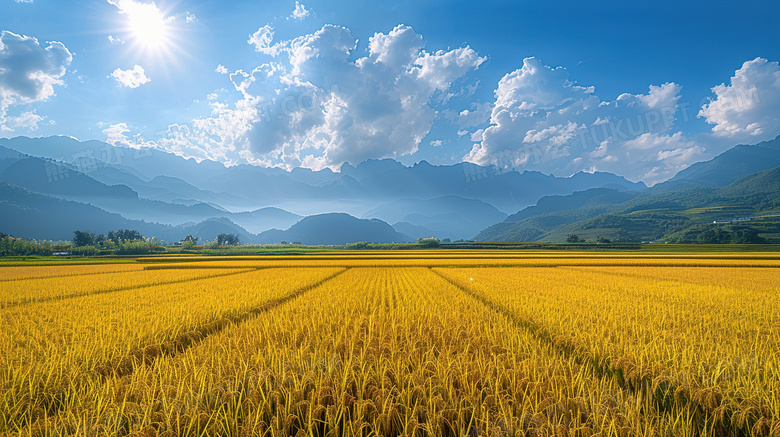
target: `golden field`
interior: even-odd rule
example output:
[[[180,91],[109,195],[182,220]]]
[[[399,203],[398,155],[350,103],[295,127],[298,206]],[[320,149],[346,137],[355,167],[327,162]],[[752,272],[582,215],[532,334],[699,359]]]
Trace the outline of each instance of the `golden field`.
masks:
[[[780,256],[775,254],[550,252],[552,251],[433,251],[337,252],[290,256],[238,257],[150,257],[123,264],[0,267],[0,435],[273,436],[517,435],[646,436],[780,436]]]

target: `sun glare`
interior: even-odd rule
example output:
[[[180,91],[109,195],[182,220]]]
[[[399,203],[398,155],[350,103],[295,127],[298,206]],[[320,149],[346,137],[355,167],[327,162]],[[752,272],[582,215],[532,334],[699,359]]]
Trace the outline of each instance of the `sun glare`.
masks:
[[[167,20],[158,8],[153,4],[141,4],[135,3],[130,11],[128,11],[128,16],[130,23],[130,27],[134,37],[143,45],[149,47],[163,47],[167,42]]]

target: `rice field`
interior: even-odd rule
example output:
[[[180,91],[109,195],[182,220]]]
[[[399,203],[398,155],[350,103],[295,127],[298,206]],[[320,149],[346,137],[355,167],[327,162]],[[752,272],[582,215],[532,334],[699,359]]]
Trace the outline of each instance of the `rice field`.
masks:
[[[300,256],[234,257],[147,257],[128,264],[112,264],[0,267],[0,435],[23,436],[398,436],[780,436],[780,255],[769,253],[695,254],[497,251],[333,252]]]

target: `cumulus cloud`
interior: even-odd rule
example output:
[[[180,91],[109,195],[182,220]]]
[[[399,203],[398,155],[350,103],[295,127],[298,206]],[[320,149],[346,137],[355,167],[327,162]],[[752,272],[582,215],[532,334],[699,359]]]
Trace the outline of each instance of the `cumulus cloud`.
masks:
[[[111,44],[124,44],[125,42],[125,41],[118,37],[112,36],[114,35],[110,35],[109,34],[108,39]]]
[[[488,102],[483,103],[473,102],[469,109],[460,110],[460,112],[449,109],[443,111],[445,118],[446,118],[455,123],[462,129],[468,128],[481,125],[489,121],[492,109],[492,103]],[[463,137],[464,134],[458,134]],[[467,133],[469,131],[463,131]]]
[[[220,74],[228,74],[228,69],[224,66],[220,64],[216,67],[215,72],[216,72]]]
[[[116,124],[108,125],[110,126],[101,132],[107,137],[106,142],[112,145],[117,146],[123,146],[129,143],[129,138],[125,134],[129,133],[130,131],[126,123],[120,123]]]
[[[151,82],[150,78],[146,76],[144,69],[140,65],[135,65],[133,69],[129,70],[122,70],[118,68],[110,75],[114,77],[119,84],[125,87],[133,88],[137,88],[142,85]]]
[[[735,72],[728,85],[724,83],[712,88],[715,98],[703,105],[697,116],[704,118],[707,123],[714,125],[712,131],[715,135],[739,141],[754,143],[774,138],[780,133],[780,67],[777,62],[770,62],[762,57],[743,63],[741,68]]]
[[[256,51],[267,55],[276,56],[282,49],[282,45],[272,45],[274,33],[274,28],[268,25],[265,25],[257,30],[255,33],[251,35],[247,42],[255,47]]]
[[[496,89],[488,126],[473,133],[471,138],[474,143],[472,150],[463,159],[480,164],[514,168],[518,170],[531,169],[564,176],[580,171],[611,171],[631,179],[654,183],[669,177],[679,171],[682,161],[701,154],[703,150],[673,130],[681,87],[673,83],[650,86],[646,94],[621,94],[613,101],[603,101],[595,93],[594,87],[582,86],[570,81],[566,70],[561,67],[551,68],[535,58],[526,58],[521,68],[506,75],[500,80]]]
[[[1,31],[0,36],[0,125],[5,126],[7,122],[6,117],[9,107],[16,104],[26,104],[45,100],[54,94],[54,86],[63,84],[62,78],[72,60],[72,55],[62,43],[54,41],[48,42],[46,47],[41,46],[36,38],[23,35],[18,35],[8,31]]]
[[[125,123],[109,124],[100,122],[97,127],[109,126],[102,130],[102,132],[106,137],[106,142],[114,146],[148,150],[155,147],[156,144],[146,139],[146,137],[142,135],[136,135],[132,136],[128,135],[131,131],[131,127]],[[139,157],[144,155],[135,155]]]
[[[181,154],[230,162],[245,162],[282,167],[337,168],[344,162],[357,163],[369,158],[397,157],[414,153],[430,130],[437,115],[435,108],[437,97],[450,91],[453,83],[481,65],[485,60],[469,47],[433,52],[426,51],[423,39],[411,27],[400,25],[387,34],[378,33],[370,38],[366,55],[354,58],[357,41],[346,28],[328,25],[313,33],[273,44],[273,30],[269,25],[259,29],[248,41],[258,51],[275,55],[274,61],[263,64],[250,71],[236,71],[229,76],[236,90],[241,93],[242,99],[233,105],[212,101],[212,117],[196,120],[185,127],[175,125],[168,137],[158,142],[160,146]]]
[[[120,14],[128,14],[130,17],[142,15],[147,17],[152,16],[162,16],[162,14],[157,6],[153,2],[151,3],[138,2],[133,0],[107,0],[108,3],[115,6],[119,9]]]
[[[34,131],[38,129],[38,124],[43,121],[45,117],[39,116],[35,110],[24,112],[17,116],[6,116],[4,123],[0,124],[0,131],[5,131],[10,132],[19,129],[26,129],[30,131]]]
[[[296,1],[295,5],[295,9],[293,11],[291,15],[288,19],[292,18],[292,19],[301,21],[310,15],[310,11],[302,4]]]

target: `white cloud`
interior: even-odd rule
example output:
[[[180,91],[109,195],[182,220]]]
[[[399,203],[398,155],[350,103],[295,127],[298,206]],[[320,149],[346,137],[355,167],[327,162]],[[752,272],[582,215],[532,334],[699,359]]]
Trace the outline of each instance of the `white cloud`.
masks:
[[[498,83],[488,128],[477,130],[472,136],[474,147],[463,159],[480,164],[510,163],[519,170],[532,169],[564,176],[580,171],[610,171],[634,180],[640,179],[652,183],[670,177],[680,169],[681,160],[692,159],[703,150],[673,131],[681,86],[669,82],[659,86],[651,85],[646,94],[622,94],[613,101],[603,101],[596,95],[593,87],[580,86],[569,80],[567,71],[563,67],[551,68],[534,58],[526,58],[521,68],[504,76]],[[663,152],[676,151],[674,156]],[[652,169],[657,169],[648,177]]]
[[[282,50],[282,46],[278,44],[274,45],[271,44],[274,34],[274,28],[268,25],[266,25],[258,29],[255,33],[251,35],[247,42],[251,45],[254,45],[256,51],[267,55],[276,56]]]
[[[109,35],[108,38],[111,44],[124,44],[125,42],[125,41],[118,37],[112,36],[114,35]]]
[[[703,106],[697,116],[705,118],[706,122],[714,125],[712,131],[716,136],[747,142],[751,144],[774,138],[780,133],[780,67],[777,62],[770,62],[763,58],[757,58],[743,64],[731,79],[729,85],[721,84],[711,89],[717,97]]]
[[[107,0],[108,3],[115,6],[119,9],[120,14],[126,14],[131,15],[138,13],[142,11],[156,11],[156,13],[161,15],[157,6],[153,3],[145,3],[139,2],[132,0]],[[145,15],[149,15],[149,12],[146,12]]]
[[[110,126],[101,132],[106,135],[106,142],[112,145],[117,146],[123,146],[129,144],[129,138],[125,134],[130,132],[130,131],[126,123],[120,123],[116,124],[108,125]]]
[[[16,3],[22,3],[33,4],[34,2],[34,0],[15,0]]]
[[[220,64],[216,67],[215,71],[220,74],[228,74],[228,69],[224,66]]]
[[[211,117],[197,120],[159,143],[161,147],[194,157],[207,157],[225,162],[244,162],[285,167],[338,168],[344,162],[357,163],[369,158],[396,157],[414,153],[430,130],[437,113],[434,106],[438,96],[449,92],[452,83],[478,67],[485,60],[468,47],[446,51],[426,52],[422,37],[407,26],[398,26],[387,34],[378,33],[369,39],[367,55],[355,59],[353,55],[357,42],[347,28],[327,25],[316,32],[272,45],[273,29],[267,26],[258,30],[248,41],[259,51],[283,55],[248,72],[240,70],[230,75],[235,88],[244,97],[233,107],[213,101]]]
[[[41,116],[34,111],[24,112],[17,116],[7,116],[4,123],[0,124],[0,131],[13,131],[17,129],[26,129],[30,131],[34,131],[38,129],[38,124],[46,118]]]
[[[105,126],[109,126],[101,131],[106,137],[106,142],[114,146],[131,148],[136,149],[148,149],[153,148],[157,145],[150,141],[143,135],[135,135],[131,136],[127,135],[131,132],[131,127],[125,123],[109,124],[100,122],[97,127],[103,128]]]
[[[444,117],[456,123],[461,128],[468,128],[481,125],[489,121],[492,109],[492,103],[488,102],[483,103],[473,102],[469,109],[465,109],[458,112],[449,109],[444,111]]]
[[[16,34],[3,30],[0,34],[0,127],[7,124],[6,116],[9,106],[17,104],[26,104],[45,100],[54,94],[54,86],[64,84],[61,79],[72,60],[72,55],[62,43],[54,41],[48,42],[45,48],[41,46],[36,38]]]
[[[189,24],[197,23],[198,21],[197,17],[193,14],[189,12],[185,12],[185,21],[188,25]]]
[[[439,147],[443,146],[445,142],[442,140],[434,140],[430,142],[430,145],[433,147]]]
[[[310,11],[302,4],[296,1],[295,8],[292,13],[288,20],[291,18],[299,21],[304,19],[310,15]]]
[[[118,83],[125,87],[133,88],[137,88],[142,85],[151,82],[150,78],[146,76],[144,69],[136,64],[132,70],[122,70],[118,68],[110,75],[114,77]]]
[[[156,5],[154,2],[146,3],[133,0],[107,0],[108,3],[118,8],[120,14],[127,15],[131,22],[138,20],[144,23],[151,19],[158,19],[166,22],[175,21],[176,17],[165,17],[161,10]]]

